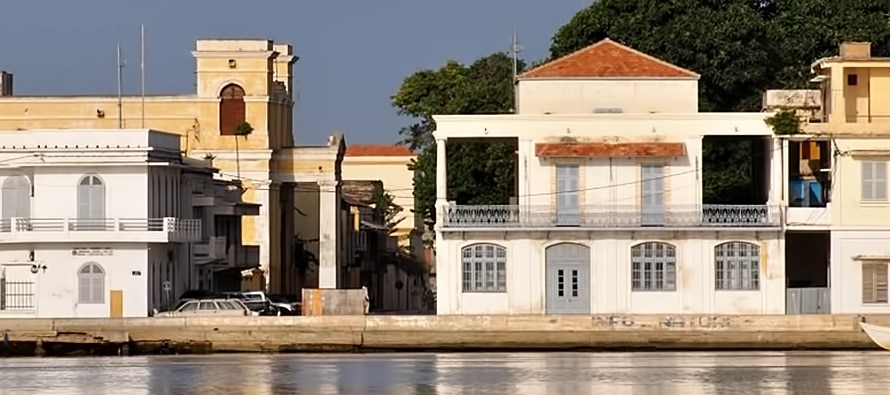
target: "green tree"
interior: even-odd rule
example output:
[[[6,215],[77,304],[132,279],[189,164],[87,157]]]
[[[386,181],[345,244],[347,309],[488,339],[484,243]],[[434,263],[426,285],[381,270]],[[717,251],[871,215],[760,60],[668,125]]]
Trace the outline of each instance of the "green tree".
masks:
[[[762,92],[768,89],[814,87],[810,82],[810,64],[818,58],[835,54],[841,41],[872,41],[875,54],[888,54],[890,0],[599,0],[578,13],[553,36],[550,59],[565,55],[607,37],[674,64],[700,73],[700,110],[705,111],[760,111]],[[751,173],[751,142],[722,140],[718,142],[705,140],[704,145],[704,198],[706,202],[738,203],[751,201],[756,194]]]
[[[513,112],[514,103],[512,58],[503,53],[495,53],[466,65],[451,60],[437,70],[421,70],[407,77],[391,100],[400,115],[413,118],[414,122],[400,131],[405,143],[419,155],[408,167],[415,172],[414,185],[415,211],[420,213],[430,228],[435,224],[436,150],[432,135],[435,125],[431,115],[440,114],[492,114]],[[447,147],[448,199],[464,204],[507,204],[514,191],[514,148],[511,144],[449,141]],[[525,64],[519,64],[520,71]]]

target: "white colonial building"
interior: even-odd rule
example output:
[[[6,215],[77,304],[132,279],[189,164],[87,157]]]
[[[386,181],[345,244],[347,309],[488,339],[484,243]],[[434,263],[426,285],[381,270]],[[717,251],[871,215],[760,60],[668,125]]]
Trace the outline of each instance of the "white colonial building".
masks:
[[[14,317],[145,317],[151,310],[171,304],[187,289],[213,289],[215,283],[240,285],[240,270],[259,265],[240,245],[240,215],[257,215],[257,206],[241,204],[239,188],[234,183],[214,180],[215,170],[202,162],[181,158],[179,136],[157,130],[32,130],[0,132],[0,304],[0,319]]]
[[[603,41],[520,75],[518,83],[517,115],[435,115],[437,152],[437,206],[436,257],[438,314],[556,314],[667,313],[780,314],[785,313],[785,275],[782,221],[780,208],[782,156],[775,154],[773,132],[765,123],[766,113],[698,113],[698,75],[666,63],[609,40]],[[516,189],[512,201],[497,206],[471,206],[448,200],[447,185],[461,180],[447,180],[446,145],[479,140],[512,144],[516,147]],[[702,143],[708,139],[748,139],[761,165],[755,166],[759,198],[745,205],[704,204]]]

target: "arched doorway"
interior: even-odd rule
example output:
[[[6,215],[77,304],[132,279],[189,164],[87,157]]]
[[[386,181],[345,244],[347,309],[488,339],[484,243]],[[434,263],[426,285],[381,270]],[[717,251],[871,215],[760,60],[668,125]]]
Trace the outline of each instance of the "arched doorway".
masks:
[[[589,314],[591,310],[590,305],[591,301],[590,282],[590,249],[583,245],[571,243],[561,243],[546,248],[545,253],[545,309],[547,314]]]

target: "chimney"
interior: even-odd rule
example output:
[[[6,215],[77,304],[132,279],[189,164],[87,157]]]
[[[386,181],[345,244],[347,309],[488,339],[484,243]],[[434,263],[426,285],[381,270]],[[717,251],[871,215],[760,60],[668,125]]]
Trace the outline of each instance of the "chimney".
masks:
[[[871,42],[845,42],[840,44],[840,57],[843,59],[867,59],[871,57]]]
[[[13,74],[0,70],[0,97],[13,96]]]

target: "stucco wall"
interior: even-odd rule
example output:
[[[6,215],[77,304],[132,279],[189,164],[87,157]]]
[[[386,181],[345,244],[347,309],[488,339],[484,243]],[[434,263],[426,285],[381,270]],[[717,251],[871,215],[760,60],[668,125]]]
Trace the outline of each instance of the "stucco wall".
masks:
[[[890,155],[859,155],[856,151],[881,151],[890,152],[890,139],[836,139],[835,143],[838,149],[847,154],[836,157],[831,212],[833,225],[844,227],[856,227],[871,226],[884,227],[888,225],[887,219],[890,215],[890,199],[883,201],[862,201],[862,161],[879,161],[890,162]],[[887,192],[890,197],[890,191]]]
[[[36,317],[56,318],[75,317],[110,317],[110,292],[116,290],[123,290],[123,317],[146,317],[149,308],[148,291],[148,245],[143,243],[117,243],[112,246],[100,245],[52,244],[42,244],[33,246],[35,263],[47,267],[45,271],[40,271],[36,274],[30,273],[30,263],[26,262],[30,249],[11,245],[0,246],[0,263],[6,271],[6,281],[32,281],[34,286]],[[96,304],[78,304],[78,270],[88,262],[98,263],[105,270],[104,303]],[[73,256],[72,248],[95,248],[97,247],[112,247],[112,256]],[[34,314],[19,314],[7,311],[0,312],[0,316],[25,316],[34,317]]]
[[[437,302],[438,314],[543,314],[545,310],[545,248],[563,242],[583,244],[591,249],[591,314],[609,313],[658,314],[679,313],[752,314],[783,314],[785,310],[785,268],[781,237],[778,233],[686,232],[602,232],[593,233],[551,233],[550,240],[545,240],[546,234],[522,232],[495,234],[468,233],[468,240],[453,238],[440,239],[437,248]],[[677,290],[661,292],[631,292],[631,246],[648,241],[660,241],[672,244],[677,247]],[[755,291],[715,291],[714,247],[727,241],[745,241],[761,246],[761,278],[760,289]],[[507,293],[462,293],[461,248],[476,243],[490,243],[507,247]]]
[[[860,255],[879,257],[890,257],[890,231],[831,231],[831,266],[830,270],[831,300],[831,310],[832,314],[855,313],[890,313],[890,304],[862,304],[862,261],[853,258]]]
[[[622,109],[624,113],[694,113],[698,111],[698,81],[690,79],[679,80],[659,79],[644,80],[617,79],[583,80],[579,79],[561,80],[537,79],[523,79],[518,84],[518,114],[591,114],[598,108],[615,108]]]

